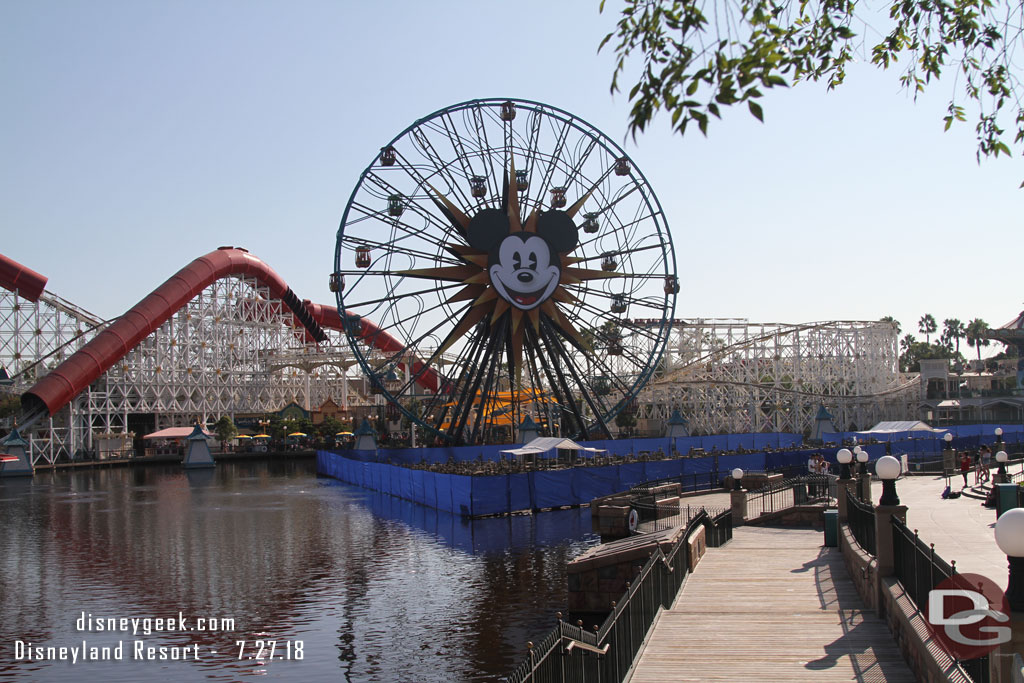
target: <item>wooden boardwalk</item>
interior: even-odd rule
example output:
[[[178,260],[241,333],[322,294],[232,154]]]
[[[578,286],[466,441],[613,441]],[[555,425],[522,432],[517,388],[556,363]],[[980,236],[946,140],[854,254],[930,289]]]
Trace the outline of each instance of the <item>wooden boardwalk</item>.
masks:
[[[725,548],[710,548],[684,586],[673,608],[662,613],[630,678],[632,683],[727,680],[776,681],[915,681],[914,676],[899,651],[885,623],[865,608],[848,576],[838,549],[822,547],[823,532],[803,529],[740,527]]]

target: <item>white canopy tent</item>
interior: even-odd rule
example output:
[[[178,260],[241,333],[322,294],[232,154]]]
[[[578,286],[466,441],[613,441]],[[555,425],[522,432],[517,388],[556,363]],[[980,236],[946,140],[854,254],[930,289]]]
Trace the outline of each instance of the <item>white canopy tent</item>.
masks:
[[[192,434],[194,430],[194,425],[187,427],[176,427],[166,428],[143,436],[143,439],[149,440],[152,439],[182,439],[186,438]],[[203,433],[208,437],[214,437],[213,434],[205,429],[202,429]]]
[[[580,452],[586,457],[592,457],[600,453],[607,453],[604,449],[591,448],[582,446],[567,438],[555,437],[538,437],[519,448],[514,449],[502,450],[500,454],[515,457],[531,455],[540,455],[549,453],[556,450],[570,450]]]
[[[867,433],[880,433],[909,432],[914,431],[943,433],[948,430],[940,429],[935,429],[921,421],[885,421],[877,423],[874,427],[867,431]]]

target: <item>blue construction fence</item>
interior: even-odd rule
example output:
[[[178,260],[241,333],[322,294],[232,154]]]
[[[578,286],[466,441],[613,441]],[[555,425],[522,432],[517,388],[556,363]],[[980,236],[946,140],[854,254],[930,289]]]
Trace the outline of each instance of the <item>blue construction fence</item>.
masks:
[[[580,510],[561,510],[542,515],[514,515],[476,519],[469,519],[444,511],[378,492],[368,492],[362,503],[370,508],[376,518],[395,520],[429,533],[447,546],[473,555],[503,553],[576,542],[591,533],[590,513],[580,514]]]
[[[976,424],[948,427],[938,432],[922,431],[915,431],[884,433],[868,432],[840,432],[823,434],[823,441],[838,444],[856,441],[874,457],[879,445],[882,447],[881,454],[885,454],[886,443],[893,454],[907,454],[912,461],[920,456],[939,454],[947,447],[943,437],[947,431],[954,437],[950,444],[953,449],[960,451],[972,451],[983,445],[993,446],[997,441],[994,429],[999,428],[1003,429],[1002,442],[1008,447],[1018,451],[1024,442],[1024,425]],[[863,441],[872,440],[882,443],[864,447]]]
[[[654,480],[692,477],[694,481],[706,481],[713,487],[735,467],[749,471],[764,471],[804,465],[811,454],[825,451],[817,449],[795,451],[723,455],[535,471],[526,473],[470,476],[428,471],[373,460],[373,452],[347,451],[317,451],[317,472],[345,482],[465,517],[500,515],[523,510],[537,510],[588,503],[595,498],[627,490],[635,485]]]
[[[655,453],[660,450],[666,456],[672,457],[675,453],[685,456],[699,450],[705,453],[735,451],[741,448],[748,451],[762,451],[766,449],[789,449],[801,446],[802,435],[787,433],[745,433],[698,437],[688,437],[577,441],[582,446],[604,450],[610,455],[623,457],[632,455],[638,457],[643,453]],[[397,449],[381,449],[373,460],[398,464],[437,464],[450,462],[485,461],[497,461],[501,459],[501,451],[516,448],[520,445],[487,445],[463,447],[436,447]],[[557,453],[552,451],[537,457],[556,457]],[[585,457],[593,454],[581,451],[580,456]]]

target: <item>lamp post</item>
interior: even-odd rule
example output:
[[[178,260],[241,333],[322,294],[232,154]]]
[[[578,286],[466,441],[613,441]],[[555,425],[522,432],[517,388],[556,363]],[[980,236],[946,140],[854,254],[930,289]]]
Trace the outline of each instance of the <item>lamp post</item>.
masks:
[[[1005,512],[999,518],[995,526],[995,540],[1001,551],[1007,555],[1009,567],[1009,577],[1006,597],[1012,611],[1024,611],[1024,508],[1015,508]]]
[[[836,457],[841,466],[840,475],[837,491],[837,505],[840,523],[848,521],[848,510],[847,499],[855,482],[852,478],[850,464],[853,460],[853,454],[849,449],[843,448],[836,452]]]
[[[742,478],[745,472],[740,468],[735,468],[731,471],[731,475],[734,481],[734,487],[730,492],[730,503],[732,519],[734,525],[742,525],[746,519],[747,509],[746,492],[742,487]]]
[[[855,450],[856,459],[859,463],[858,476],[858,496],[862,502],[870,502],[871,492],[870,476],[867,469],[867,464],[869,457],[868,453],[858,446]]]
[[[1008,483],[1008,478],[1006,470],[1006,463],[1008,459],[1008,456],[1005,450],[1001,450],[997,452],[995,457],[998,464],[997,478],[999,478],[999,482],[995,483]]]
[[[838,451],[836,455],[837,459],[841,466],[840,479],[851,479],[850,464],[853,458],[853,455],[850,450],[843,448]]]
[[[868,473],[866,464],[869,457],[866,451],[865,451],[859,446],[855,446],[852,452],[852,454],[860,465],[858,472],[859,474],[863,475]]]
[[[951,444],[953,437],[952,432],[948,432],[942,437],[944,442],[943,454],[943,473],[945,477],[949,477],[953,475],[956,467],[955,453],[952,449]]]
[[[901,469],[900,463],[894,456],[884,456],[876,461],[875,469],[876,473],[882,481],[882,494],[878,504],[881,506],[898,506],[900,503],[895,486],[895,480],[899,476]]]

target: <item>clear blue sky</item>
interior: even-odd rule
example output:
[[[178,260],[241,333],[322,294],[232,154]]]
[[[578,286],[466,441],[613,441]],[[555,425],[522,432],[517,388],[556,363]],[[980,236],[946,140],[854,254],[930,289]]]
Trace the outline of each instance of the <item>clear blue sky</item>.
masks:
[[[679,317],[743,317],[760,323],[895,317],[913,333],[922,314],[1004,324],[1024,308],[1018,261],[1024,241],[1024,164],[1019,156],[976,164],[973,123],[942,133],[947,85],[915,103],[899,90],[896,73],[855,66],[843,88],[828,94],[820,84],[803,84],[766,98],[764,125],[739,108],[709,128],[709,137],[672,135],[665,115],[635,143],[625,138],[628,98],[609,93],[613,54],[596,49],[617,18],[616,0],[600,15],[597,0],[565,2],[349,2],[229,0],[179,2],[10,0],[0,3],[0,87],[5,96],[0,129],[0,252],[50,277],[48,289],[104,317],[118,316],[189,261],[222,245],[244,246],[279,272],[301,298],[333,302],[327,287],[337,226],[352,188],[379,148],[414,120],[450,104],[481,97],[513,97],[543,101],[584,118],[624,146],[648,178],[666,211],[680,269]]]

